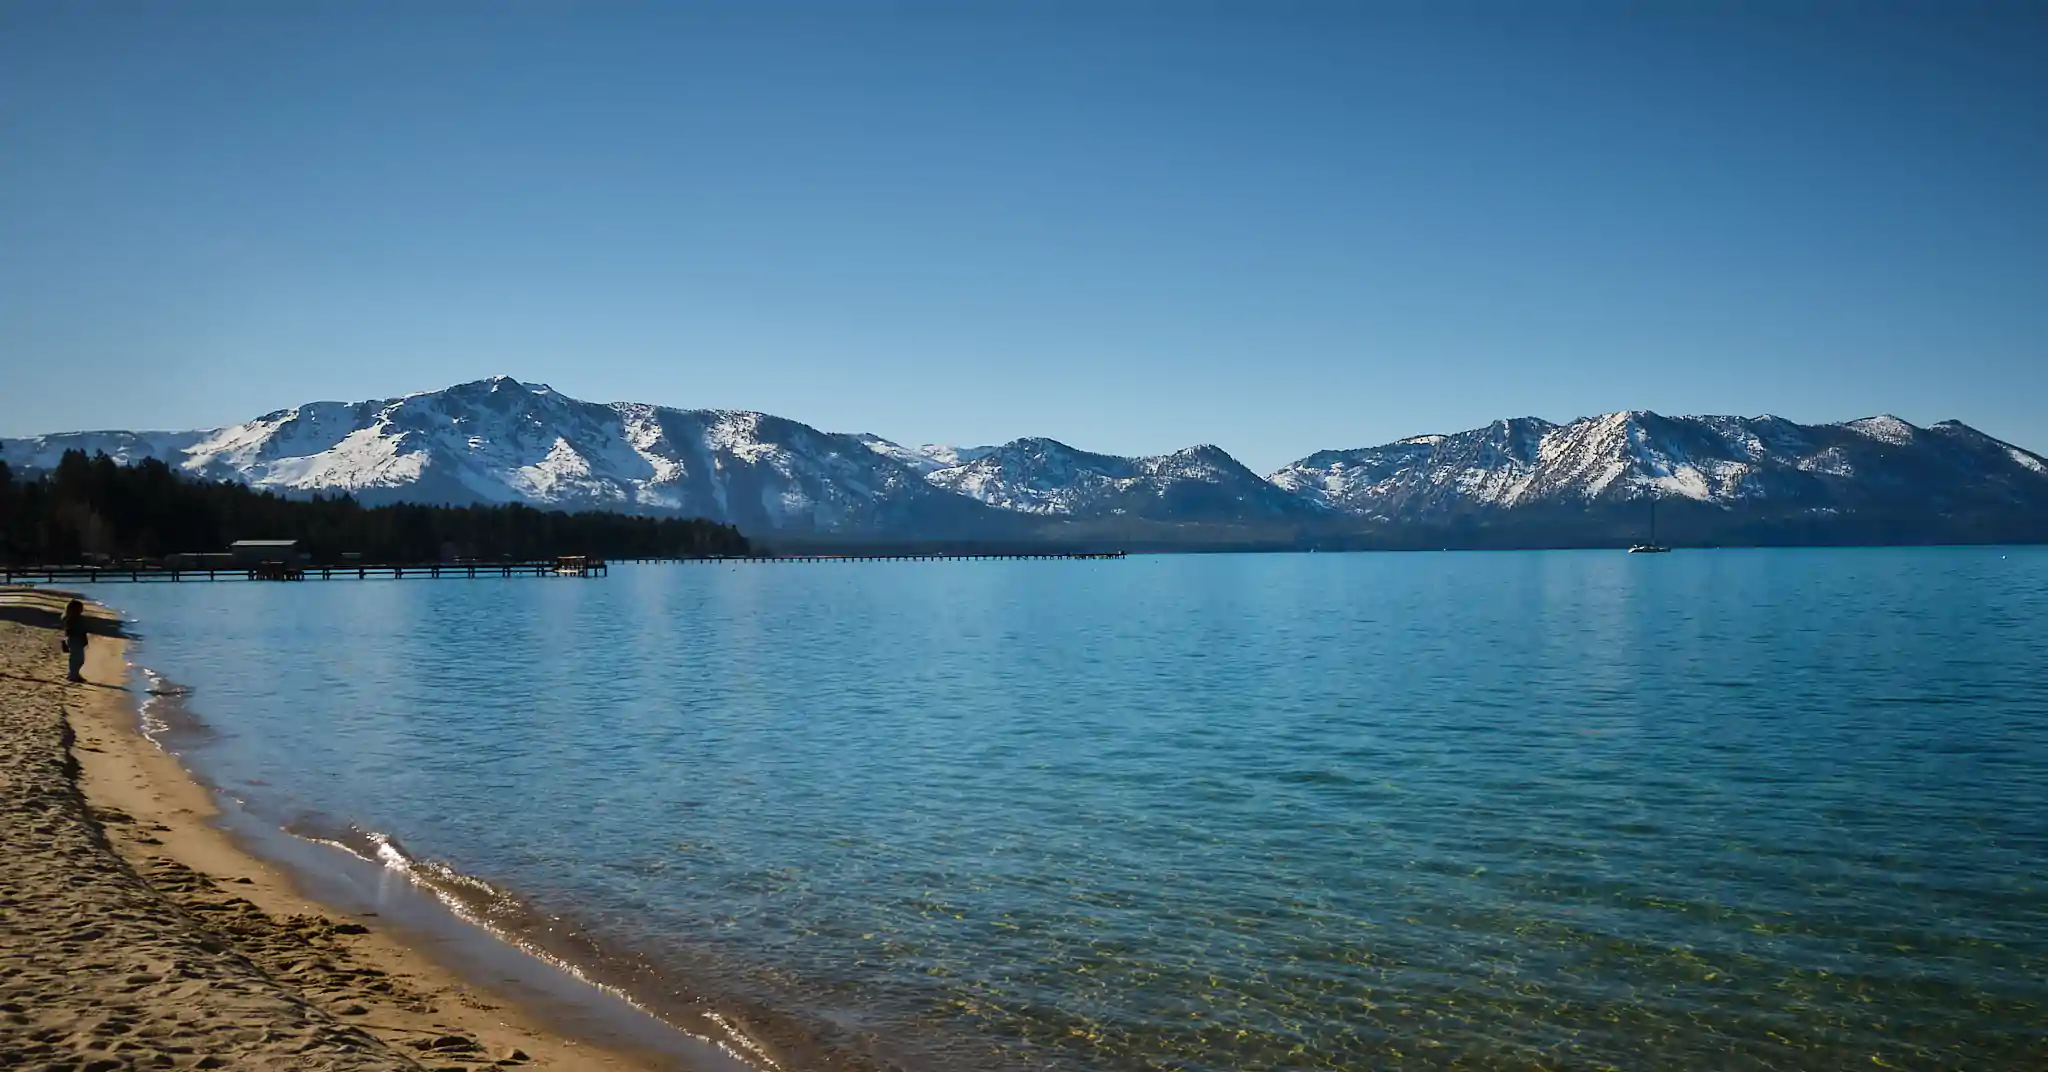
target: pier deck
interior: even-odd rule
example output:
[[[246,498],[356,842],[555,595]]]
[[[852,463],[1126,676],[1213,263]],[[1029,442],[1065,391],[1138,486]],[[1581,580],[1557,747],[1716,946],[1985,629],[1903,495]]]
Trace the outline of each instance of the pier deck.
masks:
[[[428,563],[345,563],[286,566],[276,563],[214,567],[151,565],[96,565],[0,566],[0,583],[65,583],[343,580],[348,579],[419,579],[515,577],[603,577],[609,570],[603,559],[556,559],[541,561]]]
[[[1093,552],[945,552],[857,553],[836,554],[819,552],[790,553],[744,556],[714,556],[667,558],[622,558],[614,561],[640,563],[806,563],[909,561],[1048,560],[1114,560],[1126,558],[1126,552],[1118,550]]]
[[[473,579],[527,577],[608,577],[607,559],[567,557],[559,559],[514,562],[394,563],[339,563],[286,566],[276,563],[219,567],[175,566],[157,564],[59,565],[0,565],[0,584],[106,583],[408,579]],[[821,553],[670,558],[619,559],[639,563],[815,563],[897,561],[1038,560],[1115,560],[1127,557],[1124,551],[1078,552],[831,554]]]

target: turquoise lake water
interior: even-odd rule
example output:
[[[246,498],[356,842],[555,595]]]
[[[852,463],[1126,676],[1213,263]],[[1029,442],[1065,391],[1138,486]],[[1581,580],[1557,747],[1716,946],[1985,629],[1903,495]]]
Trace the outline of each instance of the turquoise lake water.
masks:
[[[411,854],[490,881],[585,945],[599,972],[657,1010],[705,995],[799,1026],[826,1048],[911,1068],[1234,1069],[1407,1067],[1989,1068],[2048,1062],[2048,548],[1688,551],[1652,558],[1608,552],[1146,557],[1120,561],[616,567],[608,579],[103,585],[94,592],[138,620],[137,662],[192,690],[183,702],[206,726],[187,758],[222,788],[296,830],[388,833]]]

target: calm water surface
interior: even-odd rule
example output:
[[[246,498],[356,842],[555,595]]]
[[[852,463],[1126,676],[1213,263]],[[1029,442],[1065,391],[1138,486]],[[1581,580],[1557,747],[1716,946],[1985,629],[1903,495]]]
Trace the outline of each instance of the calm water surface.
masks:
[[[924,1068],[1797,1067],[2007,1067],[2048,1061],[2048,557],[2042,548],[1571,553],[1161,557],[1112,562],[617,567],[609,579],[106,586],[96,592],[140,620],[140,662],[193,689],[188,703],[214,731],[191,757],[215,782],[282,821],[390,832],[411,852],[499,884],[596,945],[589,952],[653,1006],[704,991],[804,1024],[828,1045]]]

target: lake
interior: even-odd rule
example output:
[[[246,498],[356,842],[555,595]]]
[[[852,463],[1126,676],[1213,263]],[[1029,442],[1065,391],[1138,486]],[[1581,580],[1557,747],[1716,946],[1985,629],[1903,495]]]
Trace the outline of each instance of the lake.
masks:
[[[1211,556],[1142,557],[1121,561],[618,566],[608,579],[101,585],[93,593],[138,620],[137,662],[185,688],[187,761],[254,812],[302,833],[402,851],[452,884],[480,878],[481,915],[570,959],[659,1012],[707,997],[776,1037],[803,1038],[848,1060],[924,1069],[1068,1069],[2013,1067],[2048,1057],[2048,548]]]

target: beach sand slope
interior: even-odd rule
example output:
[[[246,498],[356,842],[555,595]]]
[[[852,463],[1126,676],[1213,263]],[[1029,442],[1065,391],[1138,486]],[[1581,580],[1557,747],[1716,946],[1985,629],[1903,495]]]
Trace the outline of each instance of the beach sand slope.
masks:
[[[100,698],[103,688],[65,685],[54,632],[0,620],[0,866],[0,1069],[208,1068],[377,1070],[419,1067],[367,1032],[341,1022],[268,977],[144,879],[113,850],[75,780],[67,710]],[[96,655],[115,645],[95,643]]]

